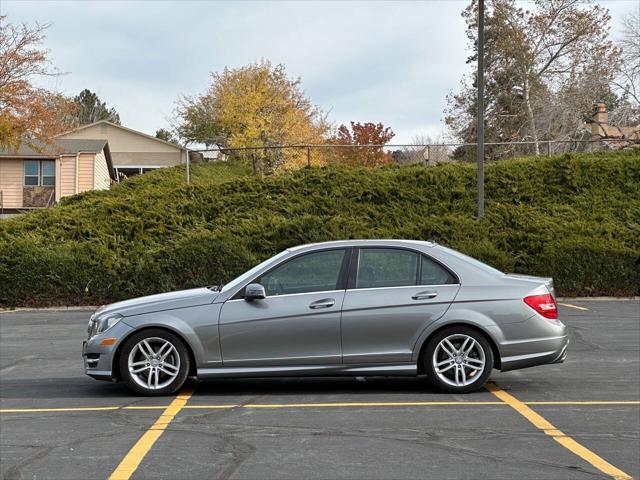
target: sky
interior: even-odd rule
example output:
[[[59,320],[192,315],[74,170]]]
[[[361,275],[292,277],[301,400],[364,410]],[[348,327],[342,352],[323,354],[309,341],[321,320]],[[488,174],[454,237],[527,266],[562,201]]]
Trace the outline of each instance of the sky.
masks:
[[[446,131],[442,122],[447,93],[458,89],[462,75],[471,69],[465,62],[469,54],[461,12],[467,4],[465,0],[378,1],[47,1],[0,0],[0,14],[7,15],[10,23],[50,24],[45,44],[55,67],[65,74],[45,81],[47,87],[72,96],[87,87],[118,111],[123,125],[150,134],[167,127],[178,96],[203,93],[210,81],[210,73],[264,59],[284,64],[290,77],[302,77],[303,89],[312,102],[328,113],[328,120],[337,125],[353,121],[383,123],[397,133],[391,143],[408,143],[417,135],[442,136]],[[612,36],[620,35],[622,16],[638,8],[640,0],[600,1],[612,11]]]

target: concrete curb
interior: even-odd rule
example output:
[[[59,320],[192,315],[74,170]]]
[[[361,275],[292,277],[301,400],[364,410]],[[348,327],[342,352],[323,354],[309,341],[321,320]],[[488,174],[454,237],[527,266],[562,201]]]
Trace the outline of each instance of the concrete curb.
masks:
[[[57,306],[55,307],[29,308],[27,307],[18,307],[11,309],[0,309],[0,314],[6,313],[31,312],[43,312],[50,311],[54,312],[63,311],[79,311],[96,310],[100,307],[96,306]]]
[[[633,297],[557,297],[558,301],[568,302],[575,301],[631,301],[636,301],[640,300],[640,297],[635,296]]]

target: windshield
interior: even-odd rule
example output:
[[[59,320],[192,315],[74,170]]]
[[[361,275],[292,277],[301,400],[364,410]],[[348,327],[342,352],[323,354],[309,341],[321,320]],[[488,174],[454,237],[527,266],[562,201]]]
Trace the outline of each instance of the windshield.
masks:
[[[274,256],[255,266],[246,272],[229,282],[224,285],[220,291],[225,292],[236,287],[249,279],[253,276],[264,267],[269,264],[285,255],[287,253],[287,249]]]
[[[500,275],[504,275],[504,272],[498,270],[476,259],[457,251],[440,245],[439,248],[444,250],[452,256],[456,257],[464,261],[473,265],[478,268],[487,272]]]

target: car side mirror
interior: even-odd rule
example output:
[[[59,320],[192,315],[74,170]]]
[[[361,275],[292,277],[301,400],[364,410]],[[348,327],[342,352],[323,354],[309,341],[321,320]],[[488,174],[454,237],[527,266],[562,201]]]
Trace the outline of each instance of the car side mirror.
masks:
[[[253,283],[245,286],[244,299],[250,301],[258,299],[262,299],[266,298],[266,294],[264,286],[258,283]]]

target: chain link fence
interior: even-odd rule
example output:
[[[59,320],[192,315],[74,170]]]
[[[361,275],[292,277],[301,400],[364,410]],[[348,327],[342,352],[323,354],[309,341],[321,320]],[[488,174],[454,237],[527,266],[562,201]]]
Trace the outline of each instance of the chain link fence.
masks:
[[[238,159],[248,162],[256,174],[270,174],[282,168],[289,170],[306,166],[319,166],[335,164],[372,167],[386,164],[413,165],[419,164],[429,166],[452,162],[476,162],[477,143],[438,143],[431,144],[346,145],[330,144],[271,145],[230,148],[208,148],[193,151],[200,161],[223,161],[229,159]],[[485,142],[485,160],[498,160],[526,156],[549,156],[572,152],[590,152],[628,148],[637,148],[640,153],[640,139],[612,138],[606,139],[560,140],[505,142]]]

